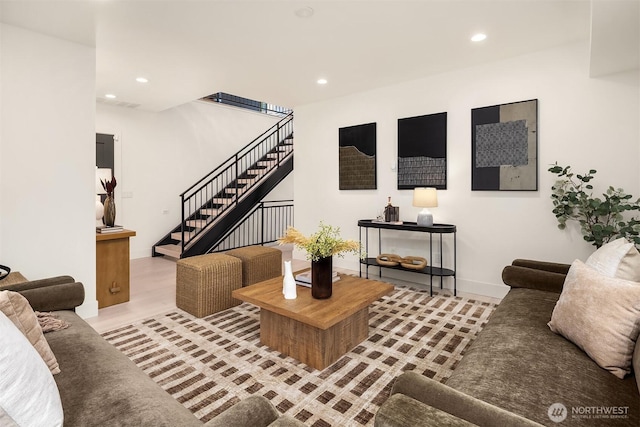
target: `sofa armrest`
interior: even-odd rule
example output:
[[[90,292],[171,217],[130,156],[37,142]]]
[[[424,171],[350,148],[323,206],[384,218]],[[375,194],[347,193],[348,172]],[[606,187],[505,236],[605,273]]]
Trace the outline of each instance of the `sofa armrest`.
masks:
[[[57,276],[57,277],[25,282],[7,286],[0,288],[0,290],[6,290],[18,292],[24,296],[35,311],[73,310],[83,303],[85,295],[82,283],[76,281],[70,276]]]
[[[60,284],[69,283],[73,283],[76,281],[73,277],[66,275],[60,276],[36,280],[22,282],[14,284],[3,286],[0,281],[0,290],[8,290],[18,292],[25,290],[33,289],[55,285]]]
[[[434,408],[476,425],[481,426],[526,427],[541,426],[537,423],[493,405],[465,394],[436,381],[413,372],[408,371],[399,376],[392,389],[392,394],[400,393]]]
[[[570,264],[561,263],[557,263],[542,261],[523,259],[515,259],[512,263],[513,266],[525,267],[537,270],[545,271],[562,274],[566,275],[568,272],[571,266]]]
[[[375,415],[374,427],[473,427],[474,424],[450,414],[418,401],[401,393],[396,393],[388,398]]]
[[[278,419],[279,414],[267,398],[260,396],[251,396],[237,403],[203,425],[209,427],[243,427],[247,426],[266,427]]]
[[[504,283],[513,288],[529,288],[544,291],[561,293],[567,273],[571,265],[537,261],[517,259],[513,261],[512,265],[505,267],[502,272],[502,279]]]

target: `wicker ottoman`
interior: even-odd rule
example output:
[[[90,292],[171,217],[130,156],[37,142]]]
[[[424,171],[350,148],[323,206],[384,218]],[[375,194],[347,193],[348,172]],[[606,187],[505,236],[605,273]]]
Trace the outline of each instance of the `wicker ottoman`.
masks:
[[[238,258],[223,254],[207,254],[178,260],[176,272],[176,303],[177,307],[199,318],[238,305],[242,302],[231,297],[232,291],[242,286],[242,261]]]
[[[246,247],[234,249],[225,252],[225,254],[242,259],[242,287],[247,286],[282,275],[282,251],[275,248],[260,246],[250,246]]]

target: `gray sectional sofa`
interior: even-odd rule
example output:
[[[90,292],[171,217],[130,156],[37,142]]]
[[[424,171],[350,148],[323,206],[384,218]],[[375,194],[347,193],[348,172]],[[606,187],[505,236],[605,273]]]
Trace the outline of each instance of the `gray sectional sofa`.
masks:
[[[61,398],[64,415],[64,425],[84,427],[97,426],[155,426],[187,427],[192,426],[240,427],[251,426],[304,426],[296,420],[279,414],[267,399],[257,396],[244,399],[204,425],[187,409],[174,399],[117,349],[108,343],[73,311],[84,299],[84,287],[69,276],[53,278],[0,287],[0,290],[9,290],[19,292],[25,296],[34,310],[44,312],[51,311],[70,324],[69,328],[44,334],[59,364],[61,372],[54,376]]]
[[[503,270],[503,281],[512,288],[492,315],[485,327],[467,350],[464,357],[445,384],[411,372],[403,373],[394,384],[391,397],[383,404],[376,416],[375,427],[464,426],[511,426],[515,427],[536,425],[561,426],[640,426],[640,379],[637,375],[640,370],[640,344],[636,343],[632,361],[635,373],[620,379],[600,367],[579,348],[567,339],[552,332],[547,325],[561,293],[569,265],[516,259],[512,264]]]

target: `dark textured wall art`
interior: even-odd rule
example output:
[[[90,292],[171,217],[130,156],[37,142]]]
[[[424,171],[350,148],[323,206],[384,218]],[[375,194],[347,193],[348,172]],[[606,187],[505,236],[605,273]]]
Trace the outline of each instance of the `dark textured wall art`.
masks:
[[[537,99],[525,101],[472,109],[472,190],[536,191],[538,184],[537,150],[538,146],[537,133]]]
[[[376,178],[376,123],[365,124],[341,128],[339,130],[339,190],[347,190],[377,189],[377,185]]]
[[[416,187],[434,187],[438,189],[447,189],[447,112],[400,119],[398,119],[398,176],[397,189],[412,189]]]

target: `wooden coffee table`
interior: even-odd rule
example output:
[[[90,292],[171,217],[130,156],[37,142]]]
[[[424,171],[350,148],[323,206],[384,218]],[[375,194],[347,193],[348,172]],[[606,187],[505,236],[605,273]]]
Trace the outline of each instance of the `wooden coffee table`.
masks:
[[[312,298],[310,288],[297,285],[297,298],[293,300],[285,300],[282,292],[283,278],[279,277],[232,291],[233,297],[260,307],[260,333],[261,343],[284,354],[292,357],[318,370],[326,368],[368,337],[368,310],[370,304],[393,291],[394,286],[386,283],[340,274],[340,280],[334,283],[331,298],[322,300]]]

